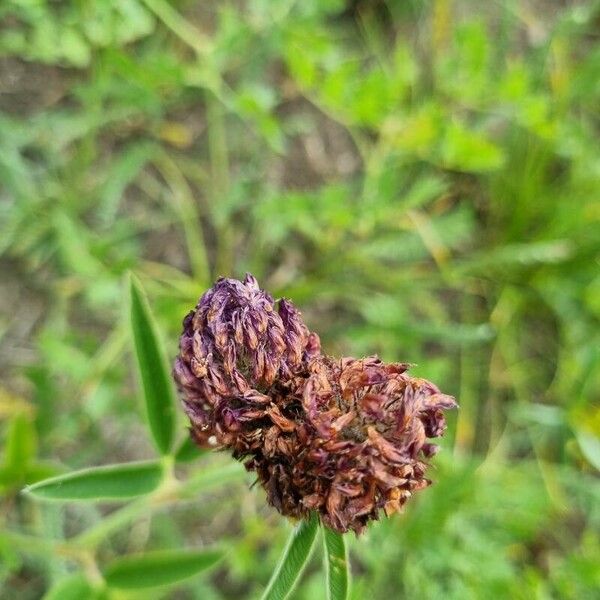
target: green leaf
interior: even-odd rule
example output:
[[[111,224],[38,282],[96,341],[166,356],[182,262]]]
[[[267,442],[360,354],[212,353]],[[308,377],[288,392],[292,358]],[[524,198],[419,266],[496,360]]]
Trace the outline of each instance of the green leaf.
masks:
[[[35,456],[36,452],[37,438],[35,430],[30,416],[24,412],[19,412],[12,417],[7,437],[4,459],[4,463],[8,471],[16,473],[24,473],[27,467]]]
[[[84,576],[81,574],[77,573],[68,576],[60,580],[44,595],[43,600],[90,600],[97,597],[96,593],[91,587]]]
[[[325,554],[326,568],[327,596],[328,600],[346,600],[349,591],[350,581],[349,564],[344,536],[324,526],[322,528]]]
[[[581,451],[590,464],[600,471],[600,438],[593,433],[581,430],[577,430],[576,433],[577,440]]]
[[[214,565],[222,556],[222,552],[217,550],[169,550],[152,552],[124,557],[113,562],[107,567],[104,573],[105,580],[110,587],[129,589],[147,588],[172,584],[188,578]]]
[[[175,461],[178,463],[185,463],[196,459],[205,454],[206,450],[202,449],[197,446],[189,435],[188,435],[179,446],[175,453]]]
[[[57,500],[87,500],[124,499],[149,493],[157,487],[161,480],[163,470],[158,462],[150,461],[105,466],[89,468],[44,480],[27,487],[25,491],[38,499]]]
[[[290,538],[279,563],[275,570],[263,595],[261,600],[282,600],[289,595],[300,576],[310,556],[313,546],[318,527],[318,517],[314,512],[308,520],[304,520],[298,524]]]
[[[478,173],[496,170],[504,164],[506,158],[503,150],[479,132],[468,129],[463,125],[457,122],[450,122],[442,148],[442,155],[444,167],[467,172]]]
[[[131,275],[130,286],[130,315],[136,356],[142,385],[144,393],[147,415],[150,428],[157,447],[162,454],[168,454],[172,447],[175,434],[175,395],[166,361],[160,341],[158,330],[150,310],[146,296],[138,279]]]

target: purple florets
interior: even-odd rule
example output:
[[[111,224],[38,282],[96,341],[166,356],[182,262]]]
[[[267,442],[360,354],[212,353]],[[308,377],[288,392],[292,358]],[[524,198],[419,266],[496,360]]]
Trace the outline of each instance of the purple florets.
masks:
[[[180,390],[184,407],[192,423],[192,436],[199,445],[230,449],[236,459],[246,458],[246,468],[256,472],[270,503],[285,516],[304,517],[316,510],[325,524],[338,531],[362,531],[370,520],[399,511],[411,494],[431,483],[425,477],[426,461],[438,448],[426,439],[441,436],[446,428],[443,411],[457,406],[455,400],[426,380],[408,376],[408,364],[384,363],[376,357],[334,359],[321,352],[319,337],[307,329],[298,310],[287,299],[277,301],[259,288],[255,278],[248,274],[243,281],[220,278],[184,320],[179,353],[174,366],[174,376]]]

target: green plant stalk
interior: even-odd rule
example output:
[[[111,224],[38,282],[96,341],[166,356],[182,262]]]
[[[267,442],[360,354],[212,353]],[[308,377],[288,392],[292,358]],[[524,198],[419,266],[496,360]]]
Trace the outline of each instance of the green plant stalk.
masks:
[[[174,471],[174,456],[168,455],[161,459],[163,473],[161,482],[156,490],[125,505],[100,521],[93,527],[67,540],[59,542],[47,542],[41,538],[22,536],[12,532],[5,534],[14,544],[33,552],[47,552],[51,550],[82,561],[84,553],[89,555],[106,538],[143,514],[159,509],[164,506],[193,498],[197,493],[213,486],[238,480],[246,474],[240,463],[231,463],[225,466],[202,471],[185,481],[177,480]]]
[[[62,541],[50,540],[45,538],[23,534],[15,531],[4,530],[0,535],[0,539],[5,539],[14,547],[31,554],[43,556],[52,553],[71,559],[77,559],[81,554],[81,549],[75,545],[70,541]]]
[[[208,141],[211,173],[211,188],[212,204],[216,205],[226,199],[229,191],[229,159],[223,105],[213,93],[207,91],[205,95],[206,101]],[[217,224],[217,245],[216,272],[220,275],[226,275],[231,274],[233,267],[233,225],[224,218],[222,223]]]
[[[176,479],[172,472],[167,472],[161,484],[154,492],[136,500],[117,510],[96,525],[71,540],[79,546],[90,548],[95,547],[111,534],[120,529],[141,515],[151,511],[158,510],[166,505],[189,499],[197,493],[214,485],[239,480],[245,473],[239,464],[233,463],[222,468],[216,468],[209,471],[203,471],[192,477],[188,481],[182,482]]]
[[[106,536],[119,529],[151,507],[162,504],[173,497],[180,484],[175,478],[173,469],[174,463],[173,457],[168,455],[162,458],[163,472],[163,478],[158,488],[151,493],[132,502],[103,519],[95,526],[69,540],[77,545],[86,548],[95,548]]]
[[[185,236],[189,259],[193,275],[198,285],[206,286],[210,284],[211,277],[205,242],[202,230],[199,213],[194,199],[194,195],[185,177],[173,159],[165,152],[155,159],[154,163],[169,186],[175,201],[175,208]]]
[[[510,323],[518,309],[518,293],[507,286],[504,290],[498,303],[499,309],[502,313],[505,324],[498,336],[497,346],[505,364],[518,403],[524,406],[530,403],[531,397],[527,382],[528,375],[523,365],[527,364],[520,355],[520,349],[510,328]],[[526,425],[526,429],[548,496],[559,510],[563,511],[568,506],[567,495],[564,491],[554,472],[549,468],[530,425]]]
[[[454,445],[455,454],[468,455],[473,449],[477,424],[476,408],[477,404],[477,382],[478,378],[476,356],[470,345],[466,342],[461,345],[460,352],[460,389],[459,393],[460,407],[457,418]],[[473,319],[476,309],[474,301],[471,295],[465,295],[462,300],[461,311],[461,322],[466,323]]]
[[[180,15],[169,3],[164,0],[142,0],[149,10],[153,12],[158,19],[179,38],[189,46],[194,49],[199,56],[205,56],[209,54],[213,51],[213,45],[210,39]]]
[[[218,71],[210,67],[211,63],[209,59],[215,49],[212,41],[184,18],[165,0],[142,0],[145,4],[161,22],[183,42],[194,51],[198,60],[197,65],[198,69],[197,74],[200,78],[192,77],[187,83],[191,85],[198,85],[202,88],[208,90],[225,105],[232,106],[228,99],[234,94]]]
[[[64,521],[65,513],[61,510],[59,506],[50,504],[37,504],[36,506],[40,509],[41,517],[41,530],[40,535],[46,539],[64,540]],[[48,564],[48,578],[51,583],[51,585],[55,583],[68,573],[68,570],[64,559],[58,558],[53,555]]]
[[[91,360],[92,367],[88,375],[80,388],[80,395],[89,398],[96,390],[104,374],[117,360],[124,353],[128,340],[128,333],[124,322],[119,322],[102,344],[99,349]]]
[[[152,494],[134,501],[115,511],[109,516],[104,518],[93,527],[76,536],[69,541],[81,547],[88,548],[93,548],[103,541],[107,536],[123,527],[139,515],[148,510],[152,503]]]

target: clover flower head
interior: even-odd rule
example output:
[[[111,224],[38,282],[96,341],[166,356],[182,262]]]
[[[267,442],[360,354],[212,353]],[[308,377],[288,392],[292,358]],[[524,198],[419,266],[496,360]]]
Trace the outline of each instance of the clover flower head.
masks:
[[[326,525],[339,532],[362,532],[370,520],[400,511],[412,494],[432,483],[425,476],[428,461],[438,449],[429,439],[443,435],[446,425],[443,411],[457,407],[455,400],[424,379],[409,376],[407,363],[385,363],[375,356],[362,359],[349,358],[335,359],[322,353],[318,334],[309,332],[296,308],[288,300],[275,300],[260,288],[254,278],[248,274],[243,282],[222,278],[202,296],[196,308],[185,318],[174,375],[192,426],[192,435],[198,444],[230,449],[235,458],[243,459],[266,491],[268,502],[284,515],[302,519],[315,510]]]

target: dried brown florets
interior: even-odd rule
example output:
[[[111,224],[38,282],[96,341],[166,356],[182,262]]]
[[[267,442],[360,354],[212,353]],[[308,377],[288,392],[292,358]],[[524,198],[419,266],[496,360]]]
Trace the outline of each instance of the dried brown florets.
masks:
[[[339,532],[353,530],[358,533],[383,510],[387,516],[399,510],[413,492],[427,486],[426,461],[438,449],[426,439],[442,436],[446,426],[442,410],[456,407],[455,400],[424,379],[409,377],[406,363],[385,364],[376,357],[333,359],[321,353],[317,334],[309,333],[292,303],[281,299],[276,313],[274,299],[259,289],[255,279],[248,275],[243,282],[223,278],[202,297],[196,309],[186,317],[174,374],[192,423],[192,434],[198,443],[230,448],[236,458],[246,458],[247,468],[256,472],[270,503],[282,514],[298,518],[316,510],[325,524]]]
[[[398,511],[414,491],[424,488],[431,482],[423,476],[427,466],[424,460],[435,453],[436,447],[426,439],[440,436],[446,428],[442,410],[457,407],[454,398],[441,393],[431,382],[406,375],[407,364],[385,364],[375,357],[358,360],[349,357],[337,361],[324,357],[311,365],[312,372],[304,382],[302,389],[302,417],[291,434],[282,430],[278,432],[279,440],[270,444],[282,450],[253,458],[250,466],[257,471],[271,503],[282,513],[297,517],[304,516],[311,510],[318,510],[325,525],[338,531],[362,531],[369,520],[377,519],[381,509],[388,516]]]

